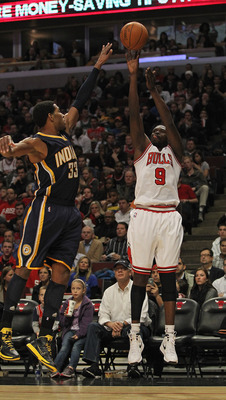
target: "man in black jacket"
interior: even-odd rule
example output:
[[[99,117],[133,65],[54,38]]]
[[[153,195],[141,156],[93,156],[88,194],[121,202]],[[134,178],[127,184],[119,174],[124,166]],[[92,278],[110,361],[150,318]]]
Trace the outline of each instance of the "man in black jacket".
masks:
[[[213,260],[213,254],[212,250],[208,248],[205,248],[201,250],[200,255],[200,262],[203,267],[208,271],[209,278],[212,283],[215,280],[224,276],[224,272],[222,269],[215,267],[214,268],[212,264]]]

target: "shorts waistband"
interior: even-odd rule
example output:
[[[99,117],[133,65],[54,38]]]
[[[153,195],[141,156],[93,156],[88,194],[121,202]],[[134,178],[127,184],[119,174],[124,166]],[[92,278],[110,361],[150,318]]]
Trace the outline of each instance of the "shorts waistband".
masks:
[[[176,206],[174,205],[149,205],[151,206],[143,207],[137,206],[136,209],[139,209],[147,211],[158,212],[164,213],[167,212],[172,212],[176,211]]]

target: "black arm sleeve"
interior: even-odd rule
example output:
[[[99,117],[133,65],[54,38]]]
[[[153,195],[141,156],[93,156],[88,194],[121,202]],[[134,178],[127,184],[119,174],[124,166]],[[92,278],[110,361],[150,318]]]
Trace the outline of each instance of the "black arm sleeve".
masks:
[[[73,108],[74,107],[80,112],[89,98],[92,92],[96,82],[97,77],[99,73],[99,71],[97,68],[93,68],[92,72],[90,74],[80,88],[77,95],[75,100],[72,104]]]

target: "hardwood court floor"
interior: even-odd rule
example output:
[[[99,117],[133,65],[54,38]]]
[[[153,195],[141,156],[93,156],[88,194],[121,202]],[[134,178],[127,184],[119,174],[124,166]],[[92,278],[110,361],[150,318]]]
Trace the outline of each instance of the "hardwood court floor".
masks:
[[[55,400],[60,400],[64,399],[71,400],[85,400],[89,399],[96,400],[102,399],[105,400],[115,400],[117,397],[121,400],[193,400],[226,400],[225,387],[196,387],[182,387],[172,386],[168,387],[130,386],[80,386],[37,386],[25,385],[6,386],[4,385],[0,387],[0,400],[38,400],[42,399]]]
[[[8,375],[10,376],[0,378],[0,400],[78,400],[114,400],[118,398],[118,400],[202,400],[226,400],[226,377],[222,376],[200,378],[189,378],[177,376],[162,378],[143,378],[136,380],[132,380],[128,378],[116,379],[89,379],[85,378],[80,375],[70,380],[51,380],[48,376],[44,376],[40,379],[36,380],[33,374],[25,378],[20,375]]]

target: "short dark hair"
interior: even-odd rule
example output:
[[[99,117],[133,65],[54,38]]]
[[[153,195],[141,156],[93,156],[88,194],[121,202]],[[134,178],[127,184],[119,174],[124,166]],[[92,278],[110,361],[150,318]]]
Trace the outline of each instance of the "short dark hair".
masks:
[[[36,104],[33,110],[33,119],[36,125],[40,128],[42,128],[46,123],[48,116],[49,112],[51,114],[53,114],[55,110],[54,103],[53,101],[43,101],[37,104]]]
[[[117,225],[118,227],[119,224],[124,226],[127,231],[128,229],[128,224],[127,223],[122,221],[123,222],[118,222]]]
[[[206,247],[207,248],[203,248],[200,252],[200,254],[204,251],[209,251],[210,256],[213,257],[213,251],[210,249]]]
[[[221,217],[220,217],[219,221],[218,219],[217,227],[220,228],[220,226],[226,226],[226,214],[225,214]]]

